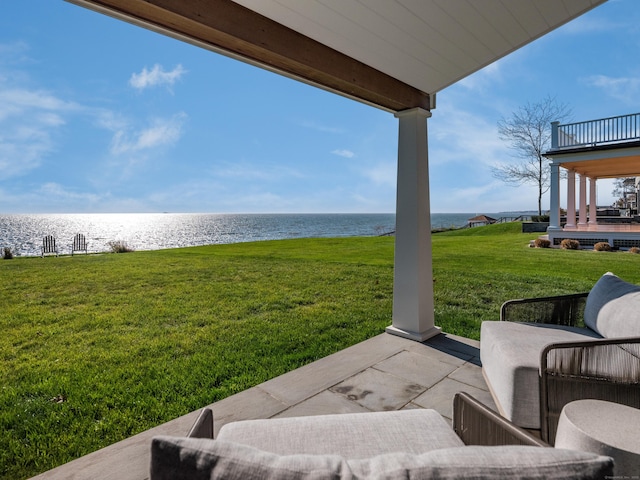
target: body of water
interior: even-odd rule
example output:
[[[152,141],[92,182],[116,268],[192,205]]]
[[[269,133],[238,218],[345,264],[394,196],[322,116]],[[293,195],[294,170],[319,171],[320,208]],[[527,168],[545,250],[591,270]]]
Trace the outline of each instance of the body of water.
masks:
[[[58,250],[61,254],[70,253],[72,239],[78,233],[83,233],[88,240],[90,252],[101,252],[109,250],[108,242],[122,241],[135,250],[148,250],[263,240],[298,238],[359,236],[373,236],[387,234],[395,230],[395,214],[9,214],[0,216],[0,247],[10,247],[15,256],[39,256],[43,236],[52,235],[56,238]],[[432,228],[462,227],[476,214],[466,213],[447,214],[435,213],[432,217]],[[487,214],[498,218],[500,214]]]

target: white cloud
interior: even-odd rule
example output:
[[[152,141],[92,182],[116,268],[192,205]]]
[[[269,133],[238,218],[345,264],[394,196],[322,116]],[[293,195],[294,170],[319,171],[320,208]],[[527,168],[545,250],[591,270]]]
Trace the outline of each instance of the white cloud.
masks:
[[[489,122],[486,118],[461,109],[452,104],[448,104],[437,112],[430,124],[429,136],[438,142],[432,142],[432,148],[429,157],[430,164],[437,165],[446,163],[459,162],[470,164],[482,164],[490,166],[494,164],[497,158],[504,158],[509,156],[507,145],[499,138],[496,124]]]
[[[128,128],[129,122],[122,116],[110,110],[98,110],[95,114],[95,119],[96,123],[99,127],[104,128],[110,131],[115,132],[119,130],[123,130]]]
[[[4,179],[23,175],[38,167],[45,156],[53,150],[53,142],[49,133],[46,129],[32,128],[22,125],[14,125],[4,129],[0,139],[0,179]]]
[[[38,190],[36,194],[40,194],[43,198],[45,203],[50,202],[54,203],[70,201],[71,200],[75,205],[77,200],[81,200],[84,202],[94,203],[100,200],[102,196],[92,193],[76,192],[65,189],[62,185],[54,182],[44,183]]]
[[[630,105],[636,105],[640,104],[640,77],[619,77],[615,78],[604,75],[593,75],[584,80],[589,85],[602,89],[606,95]]]
[[[380,162],[376,165],[362,172],[364,176],[377,185],[389,187],[393,189],[396,189],[397,169],[397,163],[395,159],[393,161],[385,162]]]
[[[0,179],[24,175],[38,167],[46,155],[52,152],[55,144],[53,136],[57,128],[66,123],[64,115],[81,109],[77,104],[65,101],[46,91],[21,88],[6,87],[0,83]]]
[[[101,204],[112,206],[112,200],[109,192],[99,194],[72,190],[58,183],[48,182],[27,190],[17,189],[13,190],[0,188],[0,203],[9,211],[31,213],[35,211],[42,213],[62,211],[71,211],[80,213],[84,211],[88,212],[98,211]]]
[[[66,124],[65,119],[60,115],[56,113],[52,112],[44,112],[36,116],[37,120],[42,123],[42,125],[54,127],[59,126]]]
[[[109,125],[118,127],[114,134],[112,141],[110,150],[113,155],[121,155],[140,152],[160,147],[173,145],[179,140],[182,134],[182,129],[187,117],[185,113],[179,113],[170,118],[155,118],[150,126],[141,130],[132,132],[127,130],[121,121],[108,116],[103,119],[105,126]]]
[[[19,88],[0,88],[0,122],[12,117],[22,117],[18,121],[23,120],[25,116],[30,116],[35,113],[46,112],[60,113],[79,109],[79,106],[71,102],[66,102],[45,91],[39,90],[31,90]]]
[[[483,91],[499,82],[503,79],[501,67],[506,60],[502,59],[495,62],[487,66],[471,75],[465,77],[457,82],[456,85],[459,85],[469,90],[478,91]]]
[[[355,155],[355,153],[347,149],[336,149],[331,152],[332,154],[346,158],[353,158]]]
[[[238,178],[246,181],[255,180],[272,182],[288,178],[304,178],[305,176],[300,172],[285,166],[274,164],[264,164],[260,163],[260,168],[255,164],[240,162],[242,163],[224,163],[220,166],[217,166],[212,172],[214,177],[231,178]]]
[[[157,191],[149,195],[148,200],[154,205],[170,205],[170,209],[177,210],[185,209],[210,212],[269,212],[286,211],[296,204],[292,200],[272,192],[262,185],[258,188],[253,188],[247,184],[238,189],[235,183],[206,178],[190,180],[169,186],[161,191]]]
[[[431,185],[431,212],[464,212],[480,214],[498,213],[508,211],[515,211],[536,210],[537,187],[525,185],[516,188],[510,187],[499,181],[489,179],[468,187],[446,187],[446,192],[437,185]],[[546,197],[543,201],[543,210],[548,203]]]
[[[170,87],[184,75],[187,71],[179,63],[172,71],[165,71],[161,65],[155,64],[151,70],[147,70],[146,66],[140,73],[133,73],[129,81],[129,84],[136,89],[141,90],[151,87],[166,85]]]
[[[57,111],[65,111],[77,109],[77,105],[71,102],[66,102],[47,92],[42,90],[31,90],[19,88],[3,88],[0,92],[0,120],[12,107],[17,109],[18,113],[31,109]]]

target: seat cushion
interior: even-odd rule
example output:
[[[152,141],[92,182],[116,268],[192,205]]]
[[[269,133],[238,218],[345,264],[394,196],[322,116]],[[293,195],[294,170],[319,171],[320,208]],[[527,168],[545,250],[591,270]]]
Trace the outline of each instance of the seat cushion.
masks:
[[[265,451],[278,454],[336,454],[350,459],[365,458],[392,452],[423,453],[428,450],[460,446],[464,445],[448,423],[436,410],[414,409],[401,411],[346,414],[240,421],[227,424],[221,428],[217,438],[221,440],[241,443]]]
[[[463,478],[486,479],[565,479],[601,479],[613,474],[613,464],[611,458],[590,453],[539,447],[510,446],[506,447],[460,447],[435,450],[422,454],[396,453],[386,454],[364,459],[350,460],[338,455],[279,455],[236,443],[219,440],[167,437],[155,437],[152,441],[150,480],[209,480],[214,479],[237,480],[268,480],[365,479],[390,479],[424,478],[455,479]]]
[[[587,339],[601,338],[595,331],[585,328],[528,323],[497,321],[484,321],[481,326],[481,346],[480,353],[484,374],[491,387],[492,392],[504,415],[515,424],[524,428],[540,429],[540,407],[539,374],[542,351],[546,345],[567,341],[581,341]]]
[[[640,337],[640,286],[629,283],[624,281],[609,271],[599,279],[589,293],[585,306],[584,319],[587,326],[606,338]]]

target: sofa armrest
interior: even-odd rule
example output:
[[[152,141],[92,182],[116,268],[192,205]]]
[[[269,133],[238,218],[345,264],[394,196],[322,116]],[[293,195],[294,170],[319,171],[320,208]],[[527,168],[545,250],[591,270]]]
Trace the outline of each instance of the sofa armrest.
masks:
[[[456,433],[466,445],[500,446],[505,445],[520,445],[548,447],[548,444],[507,420],[465,392],[459,392],[454,396],[453,413],[453,428]]]
[[[540,378],[542,438],[550,443],[554,443],[559,417],[563,407],[571,401],[587,398],[605,400],[640,408],[640,337],[628,338],[599,339],[576,342],[566,342],[548,345],[542,350]]]
[[[209,408],[203,408],[198,417],[193,425],[189,431],[186,437],[195,438],[199,438],[214,439],[214,422],[212,410]]]
[[[504,303],[501,308],[500,317],[500,321],[510,321],[551,324],[571,326],[584,326],[584,309],[588,292],[575,294],[525,299],[518,299],[510,300]]]

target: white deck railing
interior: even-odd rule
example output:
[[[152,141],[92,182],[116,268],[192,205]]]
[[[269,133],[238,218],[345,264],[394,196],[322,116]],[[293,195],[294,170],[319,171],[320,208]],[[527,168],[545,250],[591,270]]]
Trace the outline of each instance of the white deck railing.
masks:
[[[636,140],[640,140],[640,113],[562,125],[558,122],[552,122],[552,150],[585,146],[595,146],[605,144],[618,143],[622,143]]]

